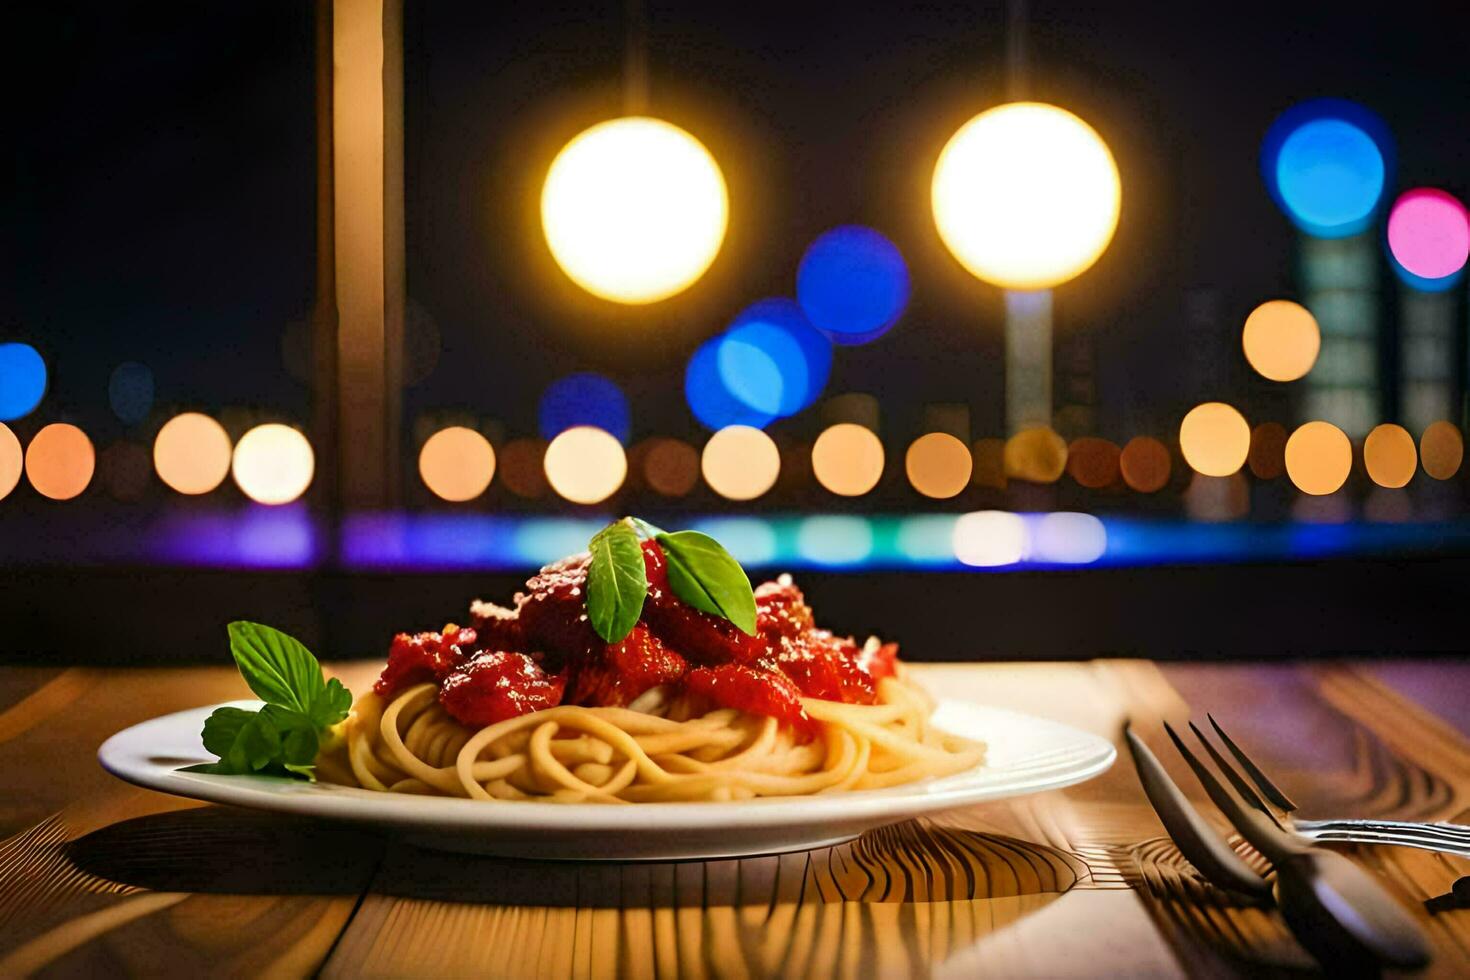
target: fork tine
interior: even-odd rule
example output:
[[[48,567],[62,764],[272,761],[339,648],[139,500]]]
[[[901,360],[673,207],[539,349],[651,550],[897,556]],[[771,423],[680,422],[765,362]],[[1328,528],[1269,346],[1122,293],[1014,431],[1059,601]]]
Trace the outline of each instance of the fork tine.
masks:
[[[1188,721],[1189,727],[1200,743],[1208,752],[1216,766],[1232,785],[1239,797],[1249,805],[1263,814],[1275,825],[1280,826],[1274,815],[1253,789],[1246,782],[1237,771],[1221,754],[1193,721]]]
[[[1228,820],[1243,837],[1275,866],[1288,857],[1296,850],[1284,833],[1246,806],[1226,788],[1187,746],[1169,723],[1164,722],[1163,727],[1207,794]]]
[[[1231,753],[1246,771],[1251,780],[1260,790],[1263,795],[1279,808],[1289,813],[1298,809],[1297,805],[1278,788],[1260,768],[1256,766],[1223,729],[1211,714],[1207,713],[1207,718],[1215,731]]]

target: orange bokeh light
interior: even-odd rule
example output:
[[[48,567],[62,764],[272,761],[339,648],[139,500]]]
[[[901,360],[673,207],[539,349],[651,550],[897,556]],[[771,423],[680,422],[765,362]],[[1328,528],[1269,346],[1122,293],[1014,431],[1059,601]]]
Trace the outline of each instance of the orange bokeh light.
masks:
[[[1138,436],[1131,439],[1122,449],[1119,459],[1119,469],[1125,483],[1137,493],[1155,493],[1168,483],[1172,470],[1172,461],[1168,448],[1158,439],[1148,436]]]
[[[551,487],[564,498],[574,503],[595,504],[607,499],[621,487],[627,473],[627,458],[622,446],[615,436],[599,428],[588,426],[578,426],[562,431],[547,447],[544,459],[544,470]]]
[[[1259,479],[1266,480],[1276,479],[1285,473],[1285,447],[1289,435],[1284,426],[1276,422],[1266,422],[1257,425],[1251,431],[1248,455],[1248,465],[1253,475]]]
[[[694,489],[700,475],[700,454],[694,447],[677,439],[667,438],[652,439],[647,446],[643,460],[643,476],[649,486],[662,496],[675,498],[686,496]]]
[[[1285,466],[1292,483],[1305,493],[1316,496],[1328,495],[1337,491],[1346,481],[1352,466],[1352,448],[1348,437],[1336,425],[1320,420],[1305,423],[1293,432],[1285,447]]]
[[[1037,427],[1018,432],[1007,440],[1004,449],[1004,469],[1007,477],[1042,484],[1055,483],[1065,471],[1067,460],[1067,444],[1061,436],[1049,427]]]
[[[706,443],[701,458],[701,469],[705,480],[716,493],[728,499],[742,501],[755,499],[767,492],[775,482],[780,472],[780,452],[771,437],[756,427],[733,425],[718,430]]]
[[[1463,460],[1464,447],[1461,433],[1454,424],[1447,421],[1436,421],[1426,428],[1420,439],[1420,459],[1425,473],[1435,480],[1448,480],[1457,473]]]
[[[17,485],[23,473],[24,467],[24,454],[19,440],[9,427],[0,422],[0,500],[9,495]]]
[[[1180,447],[1186,461],[1195,471],[1207,476],[1225,477],[1238,471],[1247,459],[1251,434],[1249,426],[1243,416],[1232,406],[1219,402],[1209,402],[1198,405],[1187,413],[1180,425]]]
[[[81,494],[91,481],[95,468],[95,452],[91,442],[82,430],[72,424],[52,423],[41,429],[32,440],[25,454],[25,472],[33,487],[44,496],[56,500],[68,500]]]
[[[1095,437],[1082,437],[1073,441],[1068,448],[1067,471],[1078,484],[1089,489],[1102,489],[1115,483],[1119,477],[1121,452],[1118,446],[1109,440]]]
[[[823,431],[812,447],[812,465],[814,474],[819,483],[832,493],[844,496],[860,496],[872,490],[882,476],[885,458],[882,443],[873,431],[854,423],[839,423]]]
[[[484,493],[493,479],[496,463],[493,447],[481,433],[463,426],[452,426],[434,433],[425,443],[420,451],[418,463],[420,476],[427,488],[439,498],[452,502],[464,502],[472,500]]]
[[[178,415],[168,421],[159,431],[153,446],[153,465],[161,480],[177,492],[188,495],[204,494],[214,490],[223,482],[231,468],[232,450],[230,438],[221,424],[207,415],[192,412]]]
[[[1390,489],[1403,487],[1409,483],[1417,469],[1417,449],[1412,435],[1400,425],[1385,423],[1374,428],[1367,436],[1362,449],[1366,471],[1375,484]]]
[[[1271,300],[1260,305],[1247,317],[1242,333],[1242,344],[1247,360],[1258,373],[1270,380],[1284,382],[1296,380],[1306,375],[1314,365],[1321,348],[1320,330],[1314,315],[1300,304],[1285,300]]]
[[[959,439],[947,433],[931,432],[920,437],[911,444],[906,453],[905,466],[909,481],[920,494],[933,499],[946,499],[956,496],[966,488],[972,475],[973,462],[969,448]]]
[[[546,444],[537,439],[517,439],[506,443],[502,446],[498,455],[498,468],[502,485],[518,496],[527,499],[535,499],[544,496],[549,488],[543,466]]]
[[[269,505],[286,504],[299,498],[309,487],[314,474],[314,454],[309,442],[300,431],[281,423],[267,423],[255,427],[246,432],[235,446],[231,469],[235,481],[243,493],[256,502]]]

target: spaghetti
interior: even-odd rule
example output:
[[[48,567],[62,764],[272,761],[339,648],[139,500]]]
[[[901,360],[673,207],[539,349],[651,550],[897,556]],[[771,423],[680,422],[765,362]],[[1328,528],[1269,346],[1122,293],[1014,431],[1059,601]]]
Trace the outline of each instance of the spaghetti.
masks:
[[[874,704],[858,704],[806,697],[800,703],[812,722],[802,727],[768,716],[716,705],[666,684],[650,689],[624,707],[555,706],[515,716],[475,730],[459,722],[439,704],[437,683],[420,682],[387,698],[372,692],[357,701],[335,748],[318,758],[318,773],[327,781],[379,791],[497,800],[617,803],[739,800],[881,788],[956,773],[981,764],[985,747],[934,728],[929,719],[933,706],[927,694],[902,675],[902,669],[877,683]]]

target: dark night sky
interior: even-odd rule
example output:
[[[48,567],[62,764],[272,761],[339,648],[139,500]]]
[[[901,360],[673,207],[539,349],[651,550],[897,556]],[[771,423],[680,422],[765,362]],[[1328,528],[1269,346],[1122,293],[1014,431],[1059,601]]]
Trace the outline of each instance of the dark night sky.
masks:
[[[792,293],[795,265],[809,240],[835,223],[870,223],[893,238],[910,262],[915,296],[905,321],[877,344],[840,351],[829,392],[864,389],[880,395],[891,436],[911,436],[924,401],[971,403],[977,436],[1001,429],[1000,295],[969,278],[942,248],[929,215],[927,185],[937,151],[961,122],[1003,99],[1004,9],[1002,3],[830,4],[814,3],[650,4],[651,110],[698,134],[721,161],[733,196],[730,235],[710,274],[685,294],[652,308],[621,309],[583,295],[555,270],[536,225],[536,192],[554,150],[584,126],[619,113],[623,4],[407,2],[406,63],[409,294],[443,333],[444,349],[435,373],[407,394],[405,413],[456,408],[504,421],[509,434],[531,433],[540,388],[566,370],[604,370],[633,395],[635,433],[697,434],[679,385],[686,355],[752,299]],[[304,421],[309,393],[282,365],[282,332],[310,308],[314,257],[312,9],[304,2],[30,5],[7,16],[12,176],[4,193],[6,278],[0,293],[0,338],[33,341],[53,365],[53,387],[36,419],[76,418],[104,442],[123,430],[106,409],[106,378],[117,362],[142,359],[157,372],[161,404],[215,409],[253,405]],[[1252,399],[1234,342],[1241,318],[1258,300],[1292,293],[1293,232],[1268,200],[1255,167],[1260,138],[1277,113],[1298,100],[1326,94],[1356,99],[1385,116],[1398,142],[1397,188],[1425,182],[1470,195],[1470,8],[1463,4],[1169,4],[1033,2],[1031,97],[1063,104],[1091,122],[1112,145],[1124,178],[1123,218],[1115,242],[1098,266],[1057,292],[1059,335],[1087,329],[1096,340],[1101,435],[1169,430],[1186,403],[1204,396]],[[1177,369],[1187,344],[1219,344],[1221,371],[1208,380]],[[1204,307],[1204,334],[1185,330],[1186,310]],[[801,416],[781,425],[805,433],[816,420]]]

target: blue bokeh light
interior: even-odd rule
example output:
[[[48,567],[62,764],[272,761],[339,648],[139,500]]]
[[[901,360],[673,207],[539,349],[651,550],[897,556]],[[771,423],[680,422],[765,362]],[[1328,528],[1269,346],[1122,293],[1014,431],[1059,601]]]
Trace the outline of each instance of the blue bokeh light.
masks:
[[[900,251],[891,241],[874,229],[849,224],[825,232],[808,247],[799,265],[797,276],[797,300],[810,323],[837,343],[849,345],[865,343],[882,335],[896,323],[908,303],[910,292],[909,272]]]
[[[37,351],[28,344],[13,342],[0,344],[0,421],[10,421],[24,417],[38,406],[45,393],[47,385],[47,371],[45,363]]]
[[[603,429],[626,443],[631,435],[631,415],[628,400],[616,383],[597,373],[583,372],[562,377],[547,387],[541,398],[538,415],[542,437],[549,441],[567,429],[579,426],[592,426]]]
[[[775,419],[773,414],[760,412],[739,400],[726,388],[719,369],[719,350],[725,335],[721,335],[706,342],[695,351],[688,362],[685,379],[685,396],[692,412],[702,425],[713,431],[732,425],[745,425],[762,429]]]
[[[718,340],[716,363],[722,385],[738,401],[759,414],[784,418],[811,406],[826,385],[832,365],[831,341],[809,324],[798,305],[790,299],[768,299],[757,302],[741,312]]]
[[[1275,203],[1299,229],[1316,237],[1335,238],[1358,234],[1370,226],[1381,207],[1393,162],[1392,140],[1386,125],[1375,113],[1355,103],[1338,99],[1316,99],[1296,105],[1277,118],[1263,142],[1260,162],[1263,179]]]
[[[153,372],[146,365],[135,362],[126,362],[115,367],[109,380],[108,393],[110,406],[119,419],[130,425],[140,422],[147,416],[152,407],[155,395],[155,385]]]

